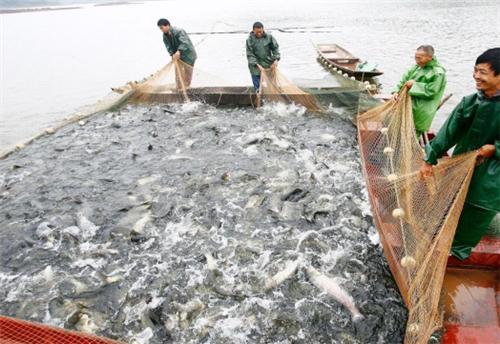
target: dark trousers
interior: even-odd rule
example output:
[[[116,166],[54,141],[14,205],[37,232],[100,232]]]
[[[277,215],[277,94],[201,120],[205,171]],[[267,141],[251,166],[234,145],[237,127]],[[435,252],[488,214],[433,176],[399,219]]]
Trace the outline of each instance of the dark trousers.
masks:
[[[182,90],[185,88],[189,88],[192,80],[193,68],[194,67],[184,63],[179,63],[178,66],[175,71],[176,85],[176,86],[178,90]]]
[[[465,203],[457,227],[451,250],[452,255],[462,260],[468,258],[473,248],[477,245],[488,228],[489,225],[495,217],[497,212],[492,210],[489,210],[475,206],[471,204]]]
[[[260,88],[260,75],[251,75],[253,84],[256,93],[257,92],[258,92]]]

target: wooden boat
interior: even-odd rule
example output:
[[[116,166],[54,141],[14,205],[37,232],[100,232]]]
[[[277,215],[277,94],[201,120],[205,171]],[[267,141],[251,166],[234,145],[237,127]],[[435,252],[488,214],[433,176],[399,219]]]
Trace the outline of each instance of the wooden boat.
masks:
[[[343,48],[336,44],[320,44],[316,46],[318,54],[318,61],[331,72],[340,71],[356,78],[356,79],[361,81],[381,75],[383,72],[377,69],[365,70],[359,67],[363,67],[363,62],[359,59]]]

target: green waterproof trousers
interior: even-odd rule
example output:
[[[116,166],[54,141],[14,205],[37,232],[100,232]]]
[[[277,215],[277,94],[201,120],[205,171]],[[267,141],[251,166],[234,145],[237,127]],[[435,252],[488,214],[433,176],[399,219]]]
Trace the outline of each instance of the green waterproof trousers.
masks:
[[[465,203],[461,214],[454,239],[452,245],[451,254],[461,260],[468,258],[472,250],[479,242],[484,234],[487,230],[489,225],[495,217],[497,212],[493,210],[490,210],[475,206],[469,203]]]

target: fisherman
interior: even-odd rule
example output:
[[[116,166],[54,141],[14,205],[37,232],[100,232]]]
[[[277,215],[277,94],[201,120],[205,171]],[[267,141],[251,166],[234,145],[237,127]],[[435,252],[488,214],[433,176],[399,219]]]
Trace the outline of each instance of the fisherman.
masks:
[[[255,91],[258,92],[260,85],[260,80],[261,72],[265,69],[272,68],[276,68],[280,57],[279,46],[276,40],[272,35],[265,32],[263,24],[260,22],[255,22],[246,42],[246,50],[248,65],[251,75]]]
[[[445,70],[439,63],[434,55],[434,48],[429,45],[423,45],[418,47],[415,53],[415,58],[416,64],[405,73],[400,81],[393,91],[393,99],[398,99],[398,94],[404,87],[408,88],[412,101],[412,107],[415,127],[418,137],[429,130],[433,119],[441,101],[446,85],[446,79]]]
[[[179,60],[184,63],[178,63],[176,67],[176,84],[178,89],[185,89],[189,87],[191,83],[193,69],[197,56],[194,46],[191,41],[185,30],[176,27],[172,27],[170,23],[167,19],[163,18],[158,20],[157,24],[159,28],[163,33],[163,41],[168,52],[171,56],[173,61]]]
[[[462,260],[468,258],[472,250],[477,244],[500,209],[500,48],[494,48],[486,51],[478,57],[475,64],[473,76],[478,92],[463,98],[439,131],[437,135],[426,147],[426,158],[420,170],[421,175],[425,177],[434,175],[432,165],[437,164],[437,159],[443,156],[451,147],[455,146],[453,156],[475,150],[478,152],[478,159],[465,202],[457,227],[451,250],[452,255]]]

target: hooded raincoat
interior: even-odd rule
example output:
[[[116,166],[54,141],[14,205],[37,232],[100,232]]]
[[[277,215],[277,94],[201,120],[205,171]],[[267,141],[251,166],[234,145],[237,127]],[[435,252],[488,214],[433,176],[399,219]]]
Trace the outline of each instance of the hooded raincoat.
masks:
[[[270,34],[264,33],[261,38],[257,38],[253,32],[250,32],[246,42],[246,50],[248,65],[251,75],[256,76],[260,76],[260,71],[257,66],[258,63],[264,68],[269,68],[275,60],[280,60],[279,46],[275,38]]]
[[[168,52],[171,56],[179,51],[181,55],[180,59],[184,62],[192,66],[193,66],[197,58],[197,55],[194,46],[186,32],[182,29],[174,27],[170,27],[169,33],[163,34],[163,41]]]
[[[415,82],[409,91],[412,101],[412,107],[415,126],[418,135],[429,130],[431,124],[441,100],[446,86],[446,80],[445,69],[439,63],[435,57],[423,67],[416,65],[411,68],[405,73],[393,92],[399,92],[407,81],[411,80],[415,80]]]
[[[491,221],[500,210],[500,93],[487,99],[482,92],[464,97],[441,128],[437,135],[426,147],[426,163],[436,164],[438,159],[448,150],[455,145],[454,155],[476,150],[486,144],[494,144],[496,149],[494,156],[485,160],[480,165],[476,166],[469,188],[462,214],[460,218],[452,248],[452,253],[459,258],[464,259],[468,257],[473,247],[478,243]]]

